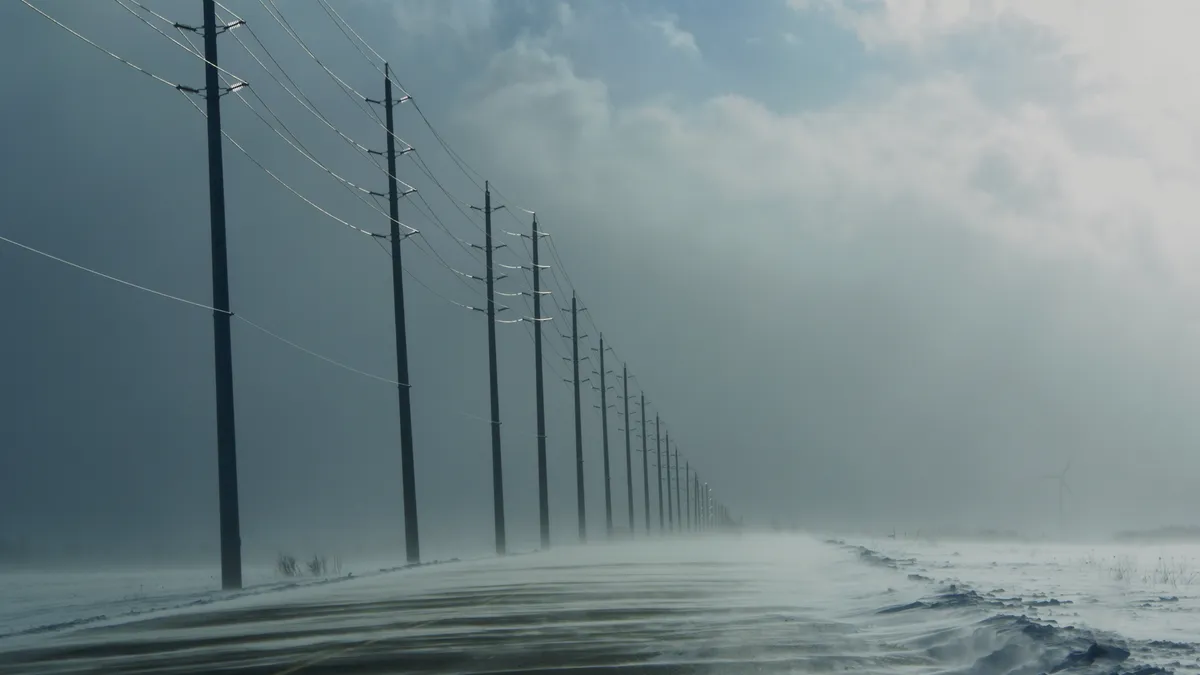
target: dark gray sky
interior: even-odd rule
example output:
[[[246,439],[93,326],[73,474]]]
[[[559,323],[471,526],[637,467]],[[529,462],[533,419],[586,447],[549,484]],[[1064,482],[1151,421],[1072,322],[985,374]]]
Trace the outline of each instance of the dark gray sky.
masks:
[[[1079,533],[1192,521],[1200,499],[1190,485],[1200,469],[1193,227],[1197,157],[1159,129],[1194,132],[1180,114],[1200,102],[1143,84],[1147,73],[1177,73],[1171,17],[1151,15],[1135,28],[1086,22],[1053,2],[974,14],[930,9],[918,21],[895,7],[808,0],[751,5],[657,1],[636,5],[356,0],[336,7],[386,57],[450,145],[521,207],[537,209],[596,323],[637,376],[684,452],[739,513],[761,523],[775,515],[815,526],[926,527],[956,525],[1054,529],[1057,493],[1045,476],[1073,460],[1067,522]],[[50,550],[125,556],[200,554],[216,548],[215,444],[210,313],[131,290],[6,246],[0,249],[0,346],[6,356],[0,399],[0,534]],[[0,234],[128,280],[205,303],[210,297],[204,121],[179,93],[124,67],[13,1],[0,6],[2,169]],[[362,555],[403,542],[395,388],[325,364],[234,322],[235,374],[244,541],[250,556],[310,548]],[[311,349],[371,373],[394,375],[389,260],[375,244],[303,204],[227,144],[226,168],[233,309]],[[475,553],[492,547],[485,321],[407,279],[419,506],[428,556]],[[520,547],[537,541],[532,346],[527,325],[498,327],[509,537]],[[174,82],[200,86],[203,65],[111,2],[43,1],[38,6],[110,49]],[[225,97],[225,128],[259,160],[322,207],[369,230],[388,225],[267,129],[234,95]],[[300,107],[227,35],[221,36],[221,64],[245,79],[320,160],[355,183],[382,190],[385,177]],[[384,136],[253,0],[230,1],[298,84],[344,133],[371,146]],[[575,530],[572,425],[566,363],[546,372],[554,535],[569,540]],[[357,89],[378,97],[382,81],[314,2],[277,2],[320,59]],[[480,204],[482,196],[448,159],[411,106],[397,107],[397,127],[454,195]],[[413,275],[447,298],[477,306],[483,295],[408,242],[404,258]],[[405,157],[398,167],[457,237],[479,243],[483,234]],[[589,520],[597,534],[604,523],[599,420],[584,399]],[[401,213],[452,266],[479,275],[483,269],[443,231],[406,203]],[[616,519],[625,521],[623,443],[611,417]],[[199,23],[199,2],[150,4],[181,23]],[[1104,44],[1115,33],[1151,55],[1122,62]],[[550,360],[565,352],[559,317],[546,330]],[[525,215],[515,208],[495,225],[525,231]],[[500,262],[527,262],[516,240]],[[497,288],[525,288],[515,274]],[[247,30],[235,33],[262,55]]]

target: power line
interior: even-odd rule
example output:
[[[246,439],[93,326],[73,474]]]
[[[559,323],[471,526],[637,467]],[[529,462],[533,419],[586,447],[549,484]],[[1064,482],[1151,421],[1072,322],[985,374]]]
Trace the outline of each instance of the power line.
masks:
[[[358,201],[382,215],[390,221],[391,217],[377,205],[365,199],[362,194],[377,196],[381,194],[359,186],[338,174],[316,158],[265,101],[251,88],[251,94],[275,121],[286,133],[278,129],[250,104],[240,91],[243,87],[239,87],[227,81],[228,91],[236,95],[239,101],[244,105],[265,125],[297,152],[316,166],[348,188]],[[114,0],[153,30],[190,53],[198,55],[198,50],[188,37],[184,35],[187,45],[182,44],[151,23],[124,4],[123,0]],[[416,229],[397,221],[398,225],[415,233]],[[146,10],[165,21],[171,20],[151,10]],[[128,0],[134,4],[144,9],[146,8],[135,0]],[[172,24],[181,31],[185,30],[178,24]],[[382,237],[387,235],[372,233],[376,236]]]
[[[409,143],[395,134],[386,127],[376,114],[369,109],[364,107],[362,103],[370,100],[347,83],[322,62],[292,27],[276,4],[274,0],[269,0],[270,6],[263,0],[258,0],[260,5],[306,53],[320,67],[338,84],[340,89],[353,101],[358,108],[362,111],[387,133],[407,148],[413,147]],[[406,97],[399,100],[406,101]]]
[[[479,259],[477,251],[470,246],[469,242],[462,239],[453,233],[437,215],[436,212],[424,197],[418,191],[416,200],[412,202],[415,209],[443,231],[453,240],[457,243],[459,247],[477,262],[484,265],[484,261]],[[425,205],[423,210],[421,205]]]
[[[70,261],[3,236],[0,236],[1,241],[54,261],[102,278],[145,292],[188,305],[217,312],[232,314],[205,304],[187,299],[133,283],[125,280]]]
[[[373,151],[345,133],[335,125],[328,118],[304,92],[257,35],[248,23],[244,27],[266,56],[280,72],[287,83],[281,80],[267,65],[240,37],[235,30],[231,35],[234,39],[264,71],[270,78],[311,114],[333,131],[345,142],[352,147],[374,167],[388,178],[394,178],[408,190],[414,189],[412,185],[391,174],[387,169],[379,165],[372,155]],[[401,154],[412,152],[411,148],[406,148]]]
[[[393,385],[407,387],[411,385],[363,371],[311,350],[275,333],[260,325],[238,314],[230,313],[233,317],[240,320],[255,329],[306,354],[356,374],[372,379]]]
[[[416,102],[400,82],[384,73],[407,97],[412,103],[414,108],[439,144],[463,174],[473,183],[478,190],[484,190],[483,186],[479,184],[478,180],[484,180],[483,176],[468,165],[449,145],[432,124]],[[371,60],[357,45],[353,39],[342,29],[342,25],[382,62],[387,62],[353,27],[323,0],[319,0],[326,13],[347,39],[354,45],[356,49],[376,70],[380,70],[377,63]],[[273,6],[276,0],[269,0]],[[476,174],[473,178],[471,173]]]
[[[385,76],[405,94],[405,98],[400,100],[412,100],[405,88],[385,71],[381,69],[358,47],[355,38],[370,50],[381,61],[386,63],[375,49],[369,45],[347,21],[330,6],[322,1],[322,6],[330,20],[337,26],[339,30],[371,66]],[[272,7],[267,7],[263,0],[259,0],[259,3],[309,55],[348,93],[352,92],[364,100],[369,100],[330,70],[308,47],[283,15],[274,0],[267,0]],[[453,195],[436,176],[416,151],[412,153],[415,164],[444,194],[456,209],[463,215],[466,220],[482,230],[461,207],[468,204]],[[466,242],[454,235],[436,215],[436,211],[424,201],[430,213],[430,218],[434,222],[461,245],[465,246]],[[431,130],[436,136],[440,135],[430,125]],[[400,139],[411,149],[412,146]],[[452,154],[452,159],[458,161]]]
[[[308,110],[341,136],[345,140],[362,153],[368,153],[371,151],[364,146],[343,133],[332,124],[325,115],[321,114],[295,82],[286,72],[253,31],[251,29],[251,34],[267,56],[276,66],[284,76],[293,86],[298,94],[293,91],[275,77],[261,60],[238,38],[238,41],[247,51],[268,73],[281,86]],[[429,219],[433,223],[437,225],[449,235],[469,254],[475,257],[474,252],[466,246],[464,241],[455,236],[445,225],[443,221],[437,217],[436,212],[420,194],[409,184],[401,180],[396,179],[402,184],[411,191],[415,193],[427,210],[427,212],[422,210],[419,204],[414,203],[414,207]],[[375,196],[377,193],[362,188],[342,179],[319,162],[308,153],[306,149],[302,150],[303,144],[299,143],[299,139],[294,143],[271,125],[251,106],[239,95],[239,97],[242,101],[248,107],[270,128],[278,135],[309,159],[348,186],[365,193]],[[435,251],[430,242],[430,250],[426,251],[423,247],[417,246],[423,251],[435,257],[439,263],[457,274],[462,274],[448,264],[442,256]],[[255,94],[256,99],[258,100],[273,118],[277,120],[284,129],[295,138],[296,137],[262,99],[261,97]],[[374,210],[386,216],[390,221],[390,215],[386,214],[376,205],[371,204],[360,197],[360,201],[363,201]],[[402,223],[397,223],[411,231],[410,234],[419,232],[416,229]],[[372,162],[372,164],[378,168],[386,175],[391,177],[391,174]],[[469,307],[445,298],[449,302],[465,307]],[[376,237],[384,237],[385,235],[374,233],[369,233]],[[417,280],[420,284],[424,285],[422,281]],[[290,28],[290,26],[285,26],[285,30]],[[299,149],[295,145],[300,145]]]
[[[125,4],[125,0],[115,0],[115,2],[132,15],[177,45],[196,58],[220,72],[244,84],[245,80],[222,67],[207,60],[202,53],[189,48],[174,38],[154,26],[147,20]],[[179,29],[191,28],[165,18],[157,13],[146,9],[156,16],[171,23],[175,27]],[[128,0],[145,10],[145,6],[133,0]]]
[[[220,2],[214,0],[214,4],[222,10],[234,17],[238,21],[243,21],[242,17],[239,16]]]
[[[236,148],[261,170],[267,174],[282,186],[313,208],[333,220],[353,230],[371,237],[386,238],[390,236],[372,232],[354,225],[330,212],[314,202],[284,181],[252,155],[226,131],[222,129],[221,133]],[[190,98],[186,92],[181,92],[193,107],[202,115],[208,117],[202,108]]]
[[[238,314],[141,285],[126,280],[68,260],[1,235],[0,241],[53,261],[104,279],[150,294],[186,305],[227,315],[239,319],[248,325],[281,342],[302,352],[348,371],[376,380],[399,386],[410,386],[390,379],[372,374],[358,369],[304,347]]]
[[[403,95],[408,96],[408,92],[383,69],[366,55],[354,40],[347,33],[347,29],[378,58],[381,64],[387,62],[368,44],[361,37],[341,16],[333,7],[323,0],[318,0],[318,2],[333,22],[347,39],[372,67],[398,87]]]
[[[439,293],[419,278],[415,276],[408,267],[402,267],[405,273],[418,284],[424,288],[436,297],[452,305],[469,310],[475,309],[470,306],[451,299]],[[386,254],[390,257],[391,253],[382,243],[379,239],[374,240]]]
[[[462,173],[479,189],[484,189],[476,179],[483,180],[483,176],[473,168],[453,149],[432,124],[429,119],[421,109],[416,99],[409,96],[412,105],[439,144]],[[319,0],[327,15],[365,60],[378,70],[378,65],[366,56],[347,32],[347,30],[382,62],[387,62],[342,16],[326,4],[324,0]],[[577,288],[566,271],[552,237],[550,243],[551,253],[554,257],[567,284],[574,292]],[[423,171],[439,188],[456,207],[461,201],[453,196],[435,177],[422,160],[418,165]],[[406,89],[400,82],[389,76],[384,72],[385,77],[389,77],[396,86],[407,93]],[[507,202],[511,204],[512,200],[500,189],[494,191]],[[588,320],[594,330],[599,331],[594,319],[589,316]],[[515,208],[530,214],[535,213],[528,209],[512,204]],[[276,0],[268,0],[274,7]],[[515,213],[509,215],[516,219]],[[259,0],[261,5],[264,0]]]
[[[105,48],[61,22],[32,4],[27,0],[21,0],[22,3],[56,25],[65,30],[77,38],[131,68],[155,80],[178,90],[181,86],[149,71],[135,64]]]
[[[459,212],[478,229],[482,232],[484,228],[473,221],[470,216],[462,207],[470,207],[470,203],[455,196],[439,181],[419,152],[413,150],[412,155],[414,164],[433,182]]]
[[[396,87],[403,91],[426,126],[443,149],[459,169],[478,190],[482,191],[484,187],[478,182],[485,179],[459,156],[431,123],[416,101],[399,81],[385,72],[359,48],[355,40],[365,46],[380,62],[387,63],[385,59],[335,10],[324,0],[318,0],[333,23],[338,26],[339,30],[371,66],[391,80]],[[435,178],[438,185],[452,201],[461,201],[454,198]],[[531,210],[520,209],[532,214]],[[432,172],[427,173],[433,180]],[[273,6],[275,0],[269,0]],[[353,35],[353,40],[347,31]],[[498,194],[504,195],[497,189]]]

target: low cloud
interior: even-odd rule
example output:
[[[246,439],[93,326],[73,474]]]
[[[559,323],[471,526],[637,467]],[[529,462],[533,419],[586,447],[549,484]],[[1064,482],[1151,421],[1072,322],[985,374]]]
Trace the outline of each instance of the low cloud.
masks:
[[[649,25],[661,32],[663,37],[671,48],[679,50],[692,56],[700,57],[700,51],[693,34],[679,27],[678,22],[678,17],[672,15],[662,19],[654,19],[649,21]]]

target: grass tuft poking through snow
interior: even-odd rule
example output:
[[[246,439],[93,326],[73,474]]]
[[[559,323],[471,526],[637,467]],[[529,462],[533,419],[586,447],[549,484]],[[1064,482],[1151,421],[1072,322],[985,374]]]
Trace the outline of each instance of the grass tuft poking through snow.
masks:
[[[342,570],[342,562],[340,557],[335,556],[331,559],[326,556],[315,554],[307,562],[302,563],[293,555],[280,552],[277,557],[276,572],[279,576],[287,578],[303,577],[306,571],[309,576],[316,577],[341,576]]]

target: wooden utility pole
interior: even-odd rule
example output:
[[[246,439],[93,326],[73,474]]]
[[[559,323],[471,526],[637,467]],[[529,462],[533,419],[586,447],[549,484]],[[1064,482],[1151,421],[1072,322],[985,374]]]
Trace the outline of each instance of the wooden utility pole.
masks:
[[[677,529],[682,532],[683,528],[684,516],[682,509],[681,498],[682,487],[680,481],[680,469],[679,452],[676,444],[675,459],[675,495],[676,513],[678,517]]]
[[[496,351],[496,333],[493,253],[494,249],[491,220],[493,211],[504,207],[491,208],[490,183],[485,180],[485,204],[482,210],[485,216],[485,250],[486,282],[489,366],[493,485],[495,538],[497,556],[506,554],[506,538],[503,487],[503,481],[499,405],[497,356]]]
[[[205,60],[205,90],[208,144],[212,282],[213,294],[214,340],[219,506],[222,584],[223,589],[240,589],[242,585],[240,524],[231,334],[230,323],[231,316],[228,272],[220,99],[223,92],[218,78],[217,31],[214,0],[203,0],[203,33]]]
[[[386,141],[389,190],[389,202],[391,254],[397,371],[401,444],[401,461],[407,561],[411,564],[420,562],[419,536],[415,487],[415,472],[408,362],[401,240],[398,216],[398,188],[396,174],[396,155],[393,112],[392,84],[389,65],[385,63],[385,97],[384,101],[387,136]]]
[[[646,530],[648,536],[651,531],[651,515],[649,489],[648,468],[647,429],[648,425],[645,414],[645,396],[643,391],[640,396],[641,430],[643,465],[644,501],[644,507]]]
[[[537,216],[533,214],[531,237],[532,245],[532,260],[535,354],[536,399],[539,502],[541,548],[548,549],[550,545],[550,524],[549,515],[548,484],[543,379],[542,348],[542,329],[539,252],[539,241],[541,234],[538,229]]]
[[[690,465],[690,461],[687,462],[684,474],[685,484],[685,507],[687,512],[686,527],[688,531],[692,531],[692,513]]]
[[[572,296],[572,353],[574,388],[575,435],[576,444],[578,517],[580,542],[585,542],[587,537],[586,520],[585,495],[580,394],[578,313],[577,298],[573,291]]]
[[[605,361],[605,349],[602,332],[599,336],[599,368],[601,404],[600,404],[602,428],[603,464],[604,485],[606,516],[606,533],[611,538],[613,531],[611,487],[610,462],[609,449],[607,412],[608,408],[607,399],[607,391]]]
[[[623,364],[623,374],[622,378],[623,388],[623,415],[625,430],[625,443],[627,471],[627,482],[628,516],[630,536],[633,536],[635,527],[634,522],[634,511],[632,465],[630,435],[631,420],[629,414],[629,400],[627,364]]]
[[[666,497],[668,513],[668,529],[673,532],[675,530],[674,515],[674,505],[675,501],[672,495],[671,476],[671,446],[669,438],[669,431],[665,432],[664,444],[666,448]]]
[[[660,534],[665,533],[662,479],[662,461],[660,440],[661,436],[659,432],[660,420],[659,415],[656,414],[655,436],[656,444],[656,464],[658,476],[658,509],[660,524]]]

